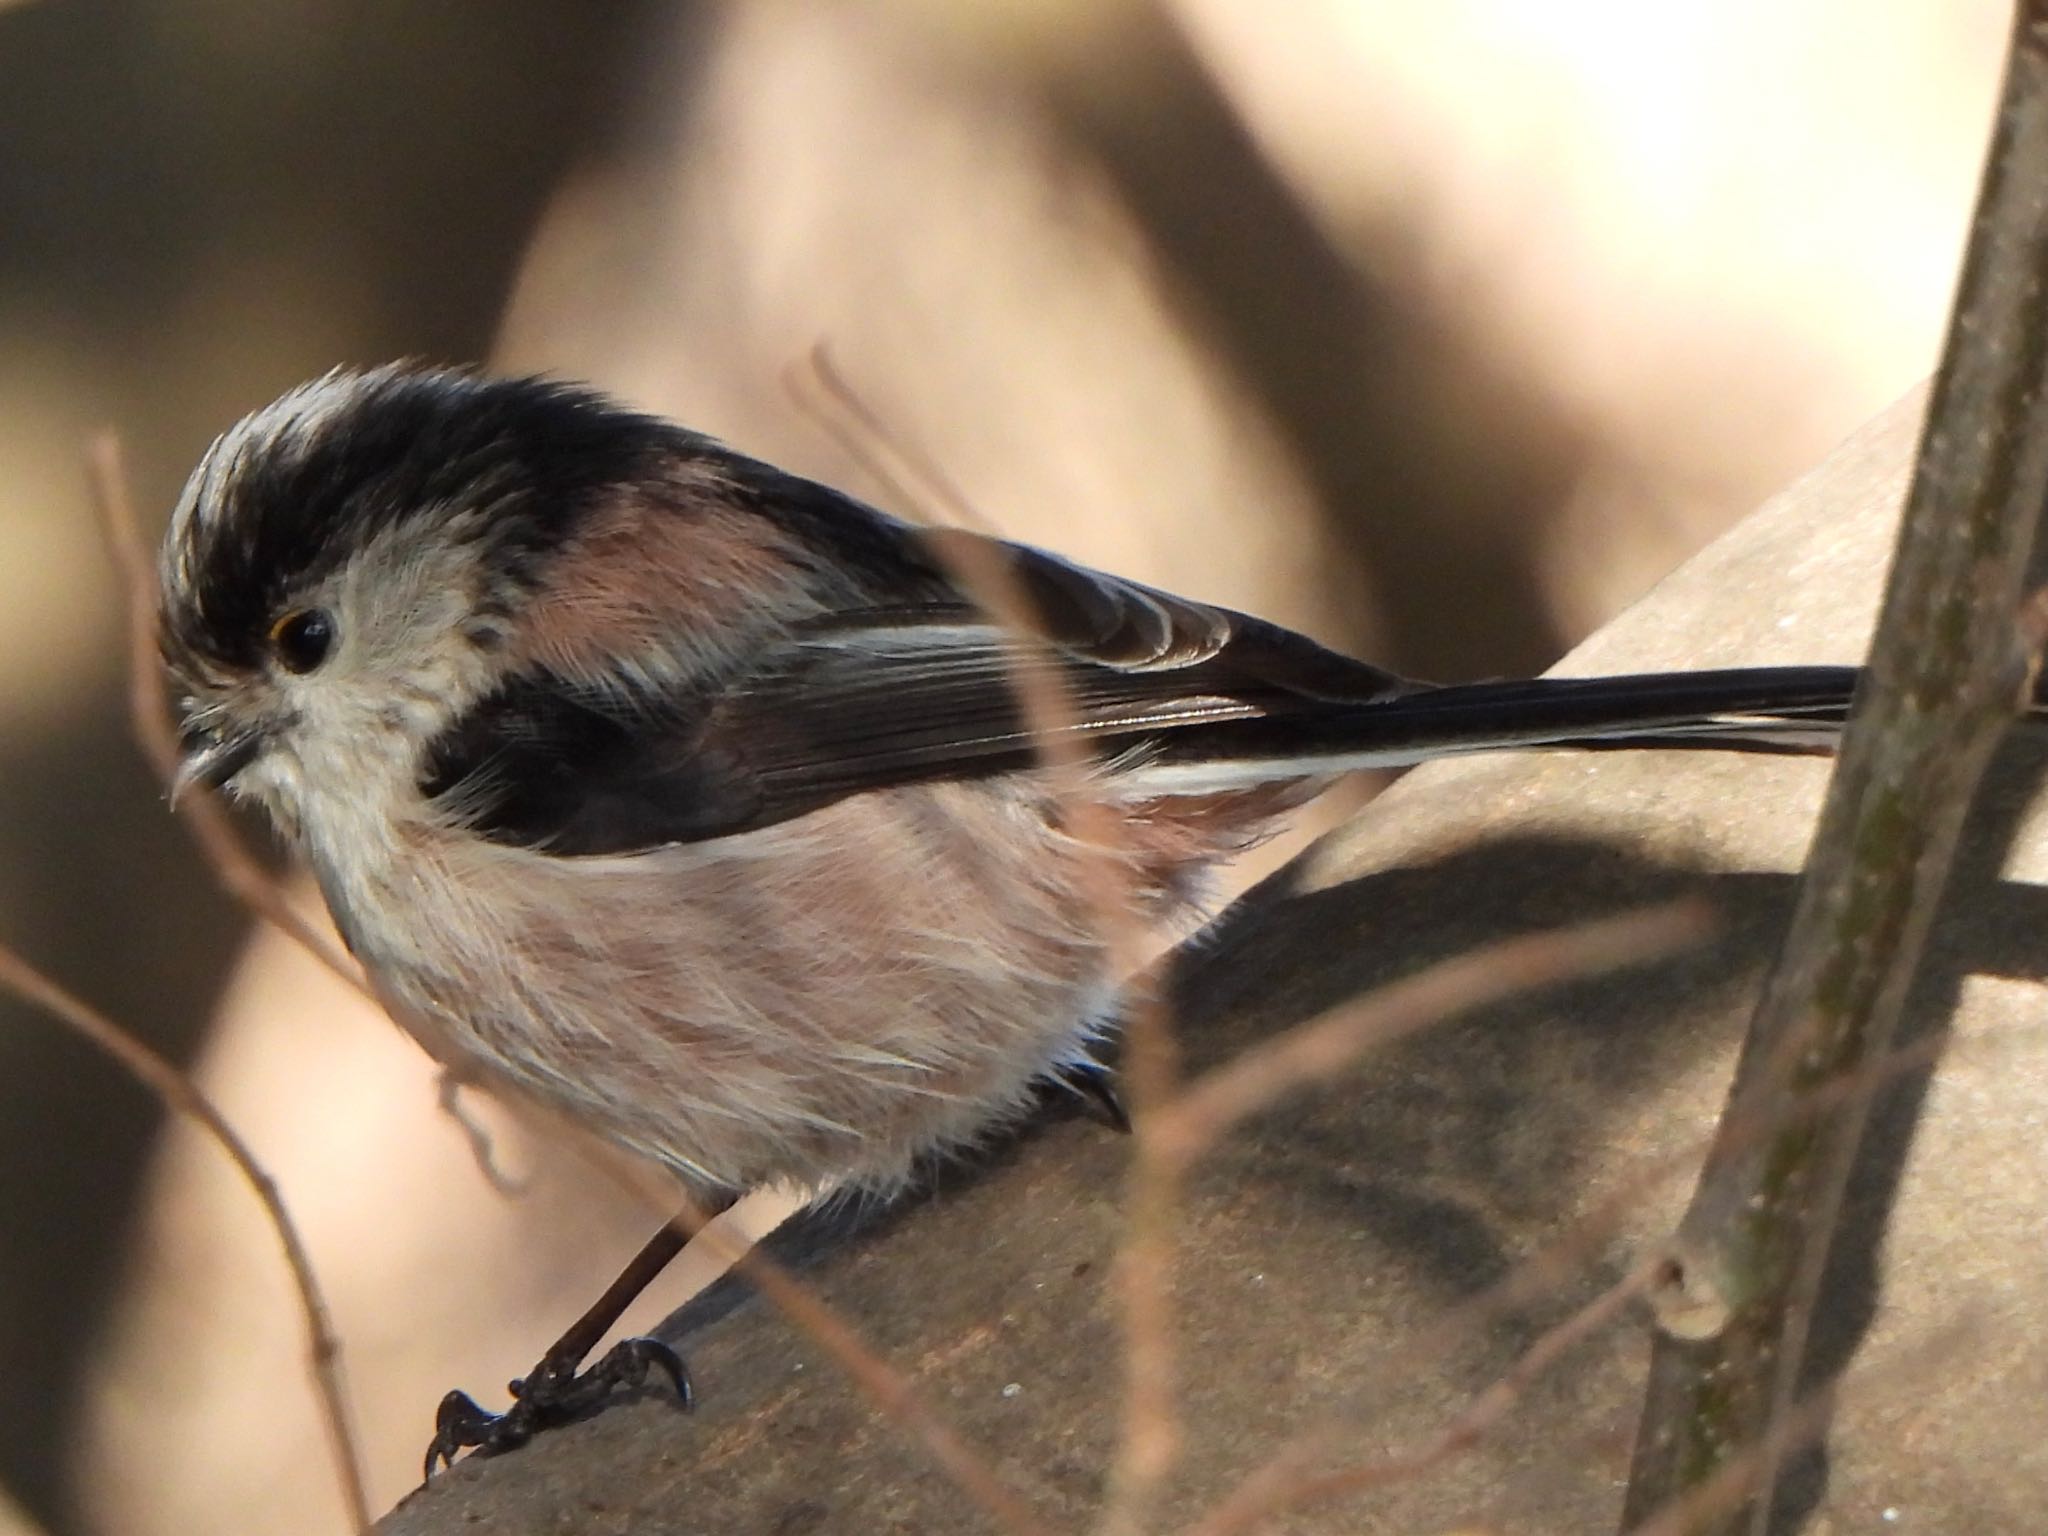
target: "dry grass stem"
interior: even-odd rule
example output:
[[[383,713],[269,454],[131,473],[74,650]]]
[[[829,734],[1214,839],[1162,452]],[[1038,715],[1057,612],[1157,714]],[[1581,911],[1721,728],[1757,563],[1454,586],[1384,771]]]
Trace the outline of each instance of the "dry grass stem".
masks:
[[[166,788],[174,781],[181,755],[156,645],[156,579],[129,493],[118,436],[109,430],[94,438],[88,456],[94,506],[109,554],[122,586],[130,651],[128,673],[131,726],[146,759]],[[220,886],[257,919],[277,929],[353,989],[379,1003],[358,966],[297,910],[285,885],[265,869],[240,836],[217,796],[197,789],[181,797],[177,807]],[[487,1183],[499,1193],[514,1198],[525,1190],[498,1167],[488,1132],[467,1112],[445,1082],[438,1102],[462,1132]]]
[[[174,1113],[191,1121],[222,1148],[240,1176],[254,1192],[282,1248],[296,1290],[307,1336],[308,1360],[335,1469],[352,1530],[368,1531],[371,1521],[358,1442],[352,1428],[342,1377],[339,1341],[308,1253],[274,1182],[244,1140],[189,1076],[115,1023],[57,985],[4,945],[0,945],[0,985],[63,1023],[114,1059]]]
[[[1163,1003],[1149,987],[1134,994],[1125,1019],[1124,1077],[1135,1114],[1136,1139],[1124,1236],[1114,1272],[1124,1322],[1126,1390],[1123,1425],[1098,1530],[1102,1536],[1137,1536],[1174,1461],[1178,1443],[1171,1273],[1181,1174],[1192,1157],[1243,1116],[1382,1043],[1454,1013],[1521,990],[1663,953],[1704,935],[1710,919],[1697,904],[1684,904],[1563,933],[1518,940],[1440,968],[1268,1041],[1175,1096],[1171,1031]],[[1114,856],[1122,835],[1112,811],[1089,791],[1096,764],[1079,732],[1065,685],[1053,669],[1019,666],[1011,677],[1024,718],[1035,728],[1042,763],[1054,771],[1062,810],[1086,846],[1108,853],[1091,870],[1090,898],[1117,970],[1131,977],[1142,972],[1146,931],[1129,898],[1128,878]],[[809,375],[832,408],[818,414],[868,471],[911,505],[936,509],[954,524],[989,527],[962,492],[922,455],[902,444],[841,378],[822,345],[811,353]],[[1039,633],[1039,620],[999,551],[977,539],[932,534],[932,547],[984,610],[1026,642]]]
[[[39,1523],[7,1491],[4,1487],[0,1487],[0,1536],[49,1536],[46,1528]]]
[[[1167,1154],[1188,1162],[1234,1125],[1293,1091],[1327,1079],[1365,1054],[1453,1016],[1525,992],[1664,955],[1709,936],[1711,912],[1700,902],[1683,901],[1560,930],[1508,939],[1440,963],[1294,1027],[1194,1081],[1157,1111],[1149,1128]]]
[[[544,1105],[512,1100],[513,1111],[533,1118],[535,1131],[569,1150],[583,1165],[661,1221],[664,1217],[687,1237],[690,1248],[739,1273],[833,1358],[876,1407],[926,1447],[941,1470],[1013,1536],[1054,1536],[984,1458],[924,1402],[907,1376],[860,1342],[858,1334],[807,1285],[742,1236],[687,1196],[679,1196],[671,1181],[652,1166],[617,1149]]]
[[[1263,1477],[1241,1505],[1234,1499],[1196,1527],[1190,1536],[1236,1536],[1283,1509],[1308,1502],[1356,1494],[1425,1474],[1477,1443],[1511,1411],[1531,1385],[1577,1346],[1613,1323],[1655,1280],[1662,1261],[1641,1265],[1539,1336],[1506,1373],[1472,1399],[1448,1424],[1423,1444],[1380,1459],[1320,1475],[1308,1475],[1304,1464],[1282,1487]]]
[[[730,1234],[714,1229],[705,1239],[729,1264],[744,1257],[748,1278],[832,1354],[885,1413],[912,1430],[963,1489],[1016,1536],[1051,1536],[1048,1530],[982,1459],[921,1400],[904,1377],[862,1345],[852,1331],[797,1281],[762,1255],[750,1255]],[[135,728],[146,756],[168,785],[180,757],[155,648],[155,578],[127,492],[117,437],[108,432],[94,442],[91,455],[95,500],[108,546],[124,586],[130,638],[130,696]],[[296,913],[281,887],[246,849],[217,801],[195,794],[180,802],[205,856],[232,897],[297,941],[356,989],[368,992],[359,971]],[[213,1124],[272,1212],[308,1304],[323,1395],[332,1401],[331,1432],[346,1460],[352,1517],[365,1530],[370,1518],[335,1378],[325,1363],[337,1360],[339,1351],[301,1247],[266,1176],[257,1171],[229,1130],[208,1107],[200,1117]],[[488,1182],[503,1194],[520,1190],[498,1169],[488,1132],[461,1110],[458,1081],[444,1073],[439,1100],[464,1133]],[[702,1212],[690,1211],[683,1216],[695,1230],[704,1227]],[[646,1200],[650,1192],[629,1181],[624,1186]],[[597,1159],[605,1172],[619,1174],[610,1159]]]
[[[1113,1270],[1124,1322],[1126,1385],[1123,1425],[1099,1529],[1103,1536],[1136,1536],[1174,1459],[1178,1438],[1174,1391],[1174,1321],[1170,1291],[1179,1172],[1144,1129],[1145,1109],[1164,1100],[1173,1088],[1175,1052],[1163,1002],[1136,983],[1149,956],[1150,932],[1135,904],[1121,820],[1092,789],[1099,770],[1058,669],[1029,664],[1053,649],[1042,638],[1041,617],[996,544],[935,527],[927,533],[928,548],[991,619],[1020,641],[1010,680],[1054,801],[1079,854],[1082,883],[1112,974],[1135,980],[1123,1014],[1121,1078],[1137,1124],[1125,1234]],[[837,372],[823,343],[810,353],[808,376],[829,408],[816,413],[852,456],[910,506],[936,512],[949,524],[988,531],[994,526],[934,462],[891,431]]]
[[[650,1176],[650,1166],[594,1139],[553,1112],[535,1109],[551,1134],[560,1136],[591,1168],[686,1236],[691,1249],[712,1258],[723,1270],[736,1271],[833,1358],[876,1407],[926,1447],[941,1470],[1013,1536],[1055,1536],[985,1459],[926,1403],[906,1375],[862,1343],[858,1335],[814,1290],[757,1247],[759,1237],[745,1238],[693,1200],[679,1195],[665,1177]]]
[[[477,1168],[492,1190],[507,1199],[524,1198],[533,1188],[533,1177],[512,1174],[503,1167],[494,1135],[463,1099],[464,1081],[453,1069],[443,1067],[437,1075],[437,1106],[456,1126],[465,1139]]]
[[[129,698],[133,729],[145,757],[166,787],[172,783],[182,758],[156,645],[157,584],[129,492],[118,436],[108,430],[93,439],[88,458],[95,510],[123,591],[129,642]],[[219,801],[210,792],[196,791],[182,795],[177,808],[223,888],[246,908],[287,935],[352,988],[368,992],[355,964],[297,911],[280,882],[267,872],[241,839]]]
[[[1146,1110],[1172,1093],[1176,1054],[1164,1003],[1140,982],[1152,937],[1134,902],[1122,822],[1092,788],[1098,768],[1083,734],[1073,728],[1076,718],[1067,685],[1054,669],[1028,666],[1040,625],[1032,603],[996,547],[973,538],[932,533],[932,546],[979,605],[1023,641],[1012,677],[1022,715],[1031,728],[1056,803],[1078,850],[1084,891],[1113,974],[1132,980],[1122,1015],[1121,1081],[1133,1115],[1135,1136],[1124,1239],[1113,1268],[1125,1329],[1126,1398],[1121,1436],[1099,1529],[1103,1536],[1134,1536],[1145,1527],[1146,1511],[1174,1461],[1178,1438],[1174,1385],[1175,1356],[1171,1280],[1179,1172],[1145,1129]]]
[[[784,380],[792,395],[862,470],[891,493],[900,505],[918,513],[925,521],[949,523],[999,537],[1000,531],[928,457],[907,446],[840,373],[825,341],[819,340],[801,362],[787,369]]]
[[[1505,1317],[1555,1291],[1639,1209],[1654,1187],[1695,1166],[1716,1131],[1692,1137],[1635,1167],[1628,1177],[1542,1249],[1518,1262],[1500,1280],[1459,1302],[1423,1334],[1406,1340],[1368,1374],[1380,1380],[1405,1380],[1443,1359]],[[1248,1474],[1188,1535],[1219,1536],[1250,1530],[1275,1512],[1353,1489],[1324,1479],[1310,1485],[1311,1470],[1338,1452],[1358,1431],[1358,1414],[1348,1411],[1296,1437]],[[1940,1039],[1921,1039],[1861,1068],[1814,1087],[1806,1096],[1809,1110],[1819,1114],[1855,1096],[1866,1095],[1937,1062],[2030,1041],[2029,1033],[2014,1028],[1947,1048]],[[1772,1118],[1745,1104],[1728,1112],[1729,1134],[1753,1145],[1772,1130]],[[1652,1298],[1669,1279],[1669,1266],[1659,1254],[1637,1268],[1631,1292]],[[1449,1458],[1444,1455],[1417,1471],[1428,1471]],[[1598,1305],[1610,1287],[1586,1305]],[[1477,1442],[1472,1435],[1453,1451]]]
[[[1055,1536],[1054,1530],[1003,1480],[990,1463],[921,1397],[907,1376],[863,1343],[857,1331],[819,1296],[780,1265],[726,1229],[697,1222],[693,1229],[712,1254],[742,1275],[831,1356],[865,1394],[888,1417],[926,1447],[942,1470],[1012,1536]]]

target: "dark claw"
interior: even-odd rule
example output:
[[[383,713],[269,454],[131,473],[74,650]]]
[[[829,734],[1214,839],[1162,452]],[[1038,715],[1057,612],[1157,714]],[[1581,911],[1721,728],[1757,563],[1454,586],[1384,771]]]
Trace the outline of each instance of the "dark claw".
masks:
[[[694,1391],[686,1366],[675,1350],[659,1340],[646,1337],[624,1339],[608,1353],[585,1379],[611,1373],[618,1388],[636,1388],[644,1384],[650,1370],[657,1370],[671,1386],[681,1407],[686,1411],[694,1409]]]
[[[694,1392],[685,1364],[673,1348],[656,1339],[638,1336],[620,1341],[592,1368],[569,1384],[571,1389],[584,1394],[583,1409],[595,1407],[615,1391],[636,1389],[644,1385],[650,1370],[656,1370],[669,1382],[681,1407],[687,1412],[694,1408]]]
[[[459,1389],[445,1395],[436,1411],[436,1431],[425,1456],[423,1477],[429,1480],[440,1466],[451,1466],[464,1450],[473,1449],[492,1454],[514,1449],[543,1431],[594,1412],[615,1393],[642,1387],[653,1370],[671,1385],[684,1411],[694,1407],[693,1389],[683,1361],[671,1347],[652,1338],[629,1338],[614,1346],[595,1366],[577,1375],[574,1362],[543,1358],[530,1375],[507,1384],[513,1403],[503,1414],[492,1414]]]
[[[1079,1094],[1090,1110],[1112,1129],[1121,1133],[1129,1133],[1131,1129],[1129,1114],[1117,1088],[1113,1069],[1094,1062],[1086,1062],[1066,1069],[1061,1075],[1065,1084]]]
[[[423,1471],[423,1480],[430,1479],[440,1465],[452,1466],[463,1449],[491,1444],[496,1433],[506,1428],[513,1414],[497,1415],[484,1410],[468,1393],[458,1390],[448,1391],[436,1409],[436,1432],[427,1450]]]

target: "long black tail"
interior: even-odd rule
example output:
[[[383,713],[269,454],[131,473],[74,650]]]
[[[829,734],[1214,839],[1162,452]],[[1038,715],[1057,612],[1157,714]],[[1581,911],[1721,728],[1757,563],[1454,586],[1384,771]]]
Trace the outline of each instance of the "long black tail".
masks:
[[[1541,748],[1695,748],[1787,752],[1829,751],[1846,718],[1861,670],[1843,666],[1800,666],[1508,681],[1446,686],[1374,702],[1184,727],[1160,738],[1130,770],[1146,787],[1176,793],[1228,788],[1290,775],[1406,765],[1468,752]]]

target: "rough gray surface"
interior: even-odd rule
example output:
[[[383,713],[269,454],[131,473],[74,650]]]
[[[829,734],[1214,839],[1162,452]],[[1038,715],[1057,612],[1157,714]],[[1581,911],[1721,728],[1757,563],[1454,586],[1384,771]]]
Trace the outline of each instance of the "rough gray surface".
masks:
[[[1185,1520],[1295,1433],[1347,1414],[1342,1462],[1418,1444],[1512,1362],[1537,1332],[1616,1277],[1674,1220],[1721,1098],[1744,1013],[1783,920],[1827,765],[1800,759],[1618,752],[1473,760],[1418,772],[1231,912],[1178,968],[1179,1017],[1191,1068],[1222,1058],[1345,997],[1491,938],[1687,890],[1707,893],[1726,923],[1712,948],[1642,972],[1598,980],[1437,1029],[1262,1117],[1204,1163],[1190,1191],[1178,1281],[1187,1444],[1169,1511]],[[2048,1291],[2040,1250],[2048,1225],[2048,1063],[2038,1031],[2048,903],[2023,857],[2006,883],[1942,924],[1909,1030],[1963,990],[1961,1036],[1934,1082],[1902,1077],[1881,1102],[1817,1345],[1833,1361],[1868,1327],[1827,1453],[1804,1464],[1798,1502],[1832,1531],[2036,1529],[2047,1479]],[[1085,1120],[1059,1123],[814,1269],[811,1281],[1061,1528],[1084,1526],[1102,1491],[1120,1390],[1117,1322],[1105,1284],[1117,1240],[1127,1144]],[[688,1419],[657,1400],[627,1404],[500,1459],[465,1463],[387,1518],[384,1534],[957,1532],[996,1529],[793,1325],[758,1303],[703,1329],[688,1344],[704,1406]],[[1571,658],[1570,671],[1856,658],[1870,623],[1917,420],[1917,398],[1897,408]],[[1571,1355],[1486,1440],[1423,1478],[1290,1513],[1266,1528],[1291,1532],[1594,1531],[1616,1519],[1647,1346],[1638,1316]],[[1413,1344],[1452,1307],[1662,1165],[1676,1170],[1631,1200],[1619,1234],[1591,1246],[1538,1304],[1418,1356]],[[2008,755],[1970,845],[1981,865],[2022,817],[2039,761]]]

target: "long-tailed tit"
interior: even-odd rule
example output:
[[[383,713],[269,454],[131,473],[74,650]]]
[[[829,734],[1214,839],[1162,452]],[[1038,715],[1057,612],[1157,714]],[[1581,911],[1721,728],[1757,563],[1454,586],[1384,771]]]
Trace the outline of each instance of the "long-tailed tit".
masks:
[[[532,1100],[666,1168],[711,1202],[768,1182],[889,1190],[923,1157],[975,1140],[1019,1113],[1046,1079],[1081,1068],[1117,1016],[1119,983],[1090,887],[1089,861],[1112,858],[1135,914],[1163,924],[1185,915],[1205,873],[1345,771],[1492,748],[1790,741],[1840,723],[1856,679],[1852,668],[1783,668],[1429,688],[1335,653],[1279,626],[975,535],[930,533],[577,386],[408,367],[329,374],[252,415],[215,442],[182,494],[162,555],[162,647],[185,711],[183,784],[217,785],[261,804],[311,867],[339,930],[405,1028],[456,1073]],[[1114,819],[1114,849],[1095,847],[1041,758],[1048,729],[1077,736],[1096,763],[1083,792]],[[996,562],[1030,620],[993,620],[961,556]],[[1044,716],[1019,702],[1032,680],[1056,682],[1065,706]]]

